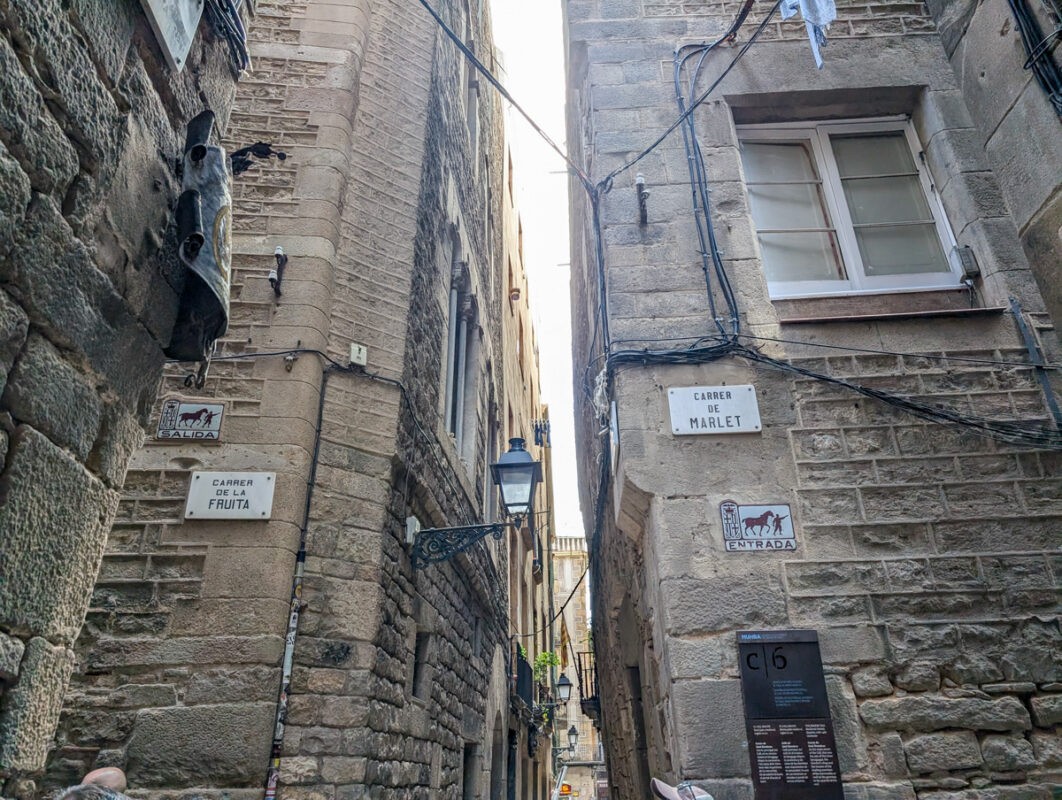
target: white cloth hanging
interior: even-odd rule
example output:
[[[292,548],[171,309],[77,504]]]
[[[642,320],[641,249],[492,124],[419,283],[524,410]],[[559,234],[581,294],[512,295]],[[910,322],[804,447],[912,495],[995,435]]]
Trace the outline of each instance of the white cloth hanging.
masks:
[[[828,27],[836,18],[836,6],[834,0],[781,0],[780,9],[783,19],[790,19],[799,11],[805,23],[812,52],[818,69],[822,69],[824,63],[819,49],[827,44],[825,32]]]

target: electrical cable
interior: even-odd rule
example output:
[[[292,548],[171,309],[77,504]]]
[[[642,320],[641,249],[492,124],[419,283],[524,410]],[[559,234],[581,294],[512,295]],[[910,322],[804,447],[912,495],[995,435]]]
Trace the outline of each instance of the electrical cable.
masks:
[[[523,638],[532,638],[540,635],[548,631],[550,627],[556,620],[560,618],[573,598],[577,590],[587,575],[589,570],[589,563],[576,582],[567,598],[559,609],[544,627],[532,633],[523,634],[517,633],[510,633],[510,639]]]
[[[781,0],[776,0],[765,18],[759,25],[750,39],[742,45],[739,51],[723,71],[703,93],[655,140],[635,157],[611,172],[603,179],[598,182],[598,186],[603,187],[610,186],[613,179],[639,162],[647,156],[661,144],[677,129],[684,123],[685,119],[695,111],[724,79],[756,40],[761,32],[771,20],[781,4]]]
[[[592,188],[592,183],[589,177],[571,158],[564,149],[560,147],[513,97],[504,86],[478,58],[474,53],[447,24],[427,0],[419,0],[420,4],[425,8],[445,34],[457,47],[476,69],[514,108],[531,126],[540,137],[560,156],[588,190]]]
[[[739,338],[836,350],[877,355],[889,355],[903,357],[942,361],[952,361],[973,364],[1004,367],[1029,368],[1039,368],[1049,370],[1062,370],[1062,365],[1036,365],[1025,362],[1017,362],[976,358],[954,355],[922,353],[910,353],[898,351],[882,350],[787,339],[761,336],[749,334],[738,334]]]
[[[1025,0],[1008,0],[1008,4],[1014,17],[1027,57],[1023,67],[1032,71],[1040,87],[1047,95],[1056,113],[1062,117],[1062,70],[1052,57],[1052,50],[1058,40],[1059,28],[1045,37],[1037,20],[1026,4]]]
[[[978,358],[940,353],[908,352],[856,347],[848,345],[836,345],[811,341],[805,341],[740,333],[736,338],[836,350],[847,352],[884,355],[940,361],[945,362],[950,361],[989,366],[1044,369],[1049,370],[1062,370],[1062,365],[1056,364],[1037,365],[1022,361],[1009,361]],[[720,337],[666,337],[639,339],[613,339],[613,344],[655,343],[687,341],[694,344],[710,339],[718,340]]]
[[[986,437],[1011,444],[1062,450],[1062,431],[1044,427],[1034,428],[1020,423],[994,419],[961,413],[881,390],[859,385],[846,380],[829,376],[773,358],[747,347],[740,346],[733,354],[751,362],[837,386],[880,401],[918,417],[933,422],[949,424],[970,429]]]
[[[342,364],[323,351],[310,348],[293,348],[288,350],[238,354],[213,357],[210,362],[245,360],[268,357],[284,357],[303,354],[311,354],[316,355],[328,363],[333,370],[353,375],[366,377],[371,380],[395,386],[400,390],[400,394],[406,405],[415,428],[427,445],[440,474],[447,483],[447,487],[455,498],[463,495],[450,478],[450,472],[436,448],[437,441],[426,431],[418,416],[408,391],[401,381],[370,372],[359,366]],[[460,518],[468,525],[470,518],[467,512],[463,512]],[[168,364],[183,363],[176,360],[167,360]]]
[[[215,33],[225,39],[230,53],[237,78],[241,72],[250,68],[250,58],[247,46],[247,34],[240,15],[239,7],[231,0],[206,0],[204,8],[209,22]]]

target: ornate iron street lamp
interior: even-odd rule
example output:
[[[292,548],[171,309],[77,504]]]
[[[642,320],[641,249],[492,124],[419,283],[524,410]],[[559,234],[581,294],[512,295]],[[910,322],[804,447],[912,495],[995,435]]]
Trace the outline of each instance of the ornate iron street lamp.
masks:
[[[499,541],[510,524],[520,529],[524,517],[532,513],[535,491],[542,478],[541,464],[533,459],[524,447],[525,441],[521,438],[511,438],[509,451],[502,455],[497,462],[490,465],[493,484],[499,486],[504,513],[513,521],[475,525],[421,530],[417,535],[411,553],[411,560],[414,569],[430,564],[448,560],[490,534]]]
[[[575,725],[572,725],[567,732],[568,743],[567,747],[561,746],[552,748],[554,755],[554,759],[558,758],[560,754],[567,750],[569,757],[574,756],[578,742],[579,736],[579,732]],[[565,762],[559,762],[563,764]]]

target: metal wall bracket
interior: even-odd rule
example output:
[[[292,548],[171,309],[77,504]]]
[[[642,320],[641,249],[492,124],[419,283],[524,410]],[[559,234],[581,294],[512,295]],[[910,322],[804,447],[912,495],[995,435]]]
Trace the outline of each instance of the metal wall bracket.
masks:
[[[422,529],[416,535],[411,552],[411,560],[413,569],[448,560],[471,547],[477,542],[489,535],[493,536],[495,540],[502,540],[509,523],[493,523],[491,524],[431,529]]]

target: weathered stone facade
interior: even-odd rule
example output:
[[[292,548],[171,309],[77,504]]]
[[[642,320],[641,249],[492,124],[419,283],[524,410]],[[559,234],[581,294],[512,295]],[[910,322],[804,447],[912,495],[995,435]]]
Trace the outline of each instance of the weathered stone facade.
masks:
[[[182,73],[170,71],[137,0],[105,2],[0,2],[0,655],[0,795],[26,796],[34,790],[32,777],[43,769],[75,658],[72,648],[83,621],[128,462],[143,438],[142,428],[156,392],[185,277],[174,247],[172,212],[180,186],[174,168],[183,147],[185,123],[207,106],[226,124],[235,83],[227,47],[203,23]]]
[[[510,658],[507,542],[485,541],[448,562],[412,570],[407,534],[417,522],[424,528],[475,523],[488,516],[489,465],[505,448],[499,399],[511,391],[523,418],[537,416],[531,392],[506,386],[502,345],[502,127],[500,106],[421,6],[395,0],[294,3],[260,0],[250,34],[254,71],[241,82],[228,133],[231,142],[269,141],[288,158],[258,164],[234,186],[232,321],[201,392],[186,387],[184,370],[171,368],[154,406],[175,395],[226,404],[220,444],[149,441],[134,457],[103,558],[47,778],[48,788],[68,783],[88,767],[112,764],[126,768],[131,786],[144,796],[261,797],[269,769],[279,768],[279,797],[308,800],[505,796],[508,762]],[[185,497],[196,470],[276,472],[276,493],[269,521],[184,520]],[[490,63],[489,8],[459,1],[438,4],[448,23]],[[289,621],[294,610],[299,617],[279,762],[270,758]],[[278,297],[266,279],[278,245],[289,258]],[[348,368],[352,342],[367,348],[366,369]],[[293,601],[293,577],[300,569],[303,583]]]
[[[1062,287],[1056,266],[1062,261],[1062,183],[1055,167],[1062,159],[1062,144],[1058,135],[1060,117],[1026,65],[1029,59],[1013,15],[1006,2],[966,2],[962,0],[933,1],[926,4],[940,31],[940,37],[984,146],[984,153],[997,178],[1003,196],[1056,327],[1062,319]],[[1048,37],[1060,22],[1044,5],[1033,3],[1027,8]],[[1059,64],[1057,48],[1047,55]]]
[[[687,155],[678,131],[600,194],[608,325],[594,323],[601,310],[590,201],[573,182],[575,379],[586,400],[578,410],[583,496],[595,576],[594,631],[609,771],[615,799],[645,797],[649,776],[694,780],[722,800],[752,797],[735,630],[805,628],[818,630],[847,797],[987,800],[998,797],[1050,798],[1062,779],[1057,723],[1049,721],[1060,691],[1058,452],[991,441],[966,427],[931,423],[841,387],[729,356],[692,364],[623,364],[610,372],[618,436],[603,438],[609,404],[591,404],[603,365],[601,338],[611,350],[682,348],[718,333],[709,309],[692,211]],[[799,368],[957,411],[1051,427],[1051,417],[1008,302],[1015,296],[1055,362],[1054,334],[990,159],[929,12],[917,3],[840,3],[821,72],[815,71],[801,21],[772,22],[696,114],[722,261],[734,285],[745,344]],[[945,291],[770,299],[739,146],[739,125],[892,117],[911,120],[918,168],[944,211],[957,244],[970,246],[982,270],[973,288]],[[569,144],[596,181],[634,157],[676,118],[671,56],[677,45],[712,40],[725,32],[740,4],[568,1]],[[668,388],[753,384],[759,397],[761,433],[675,437],[668,414]],[[719,505],[730,499],[747,504],[789,503],[798,541],[793,552],[727,552]],[[729,64],[736,50],[722,47],[707,56],[700,92]],[[640,226],[634,172],[645,175],[648,220]],[[756,8],[737,38],[741,45],[766,12]],[[607,485],[598,487],[601,461],[615,456]]]
[[[597,760],[599,756],[600,738],[593,721],[581,711],[581,692],[587,689],[580,685],[577,662],[581,654],[592,652],[592,642],[588,603],[589,589],[587,574],[589,563],[586,539],[568,535],[555,539],[553,554],[554,586],[554,604],[560,614],[558,641],[563,674],[572,682],[573,689],[569,702],[558,714],[558,725],[562,739],[561,745],[567,744],[566,731],[574,725],[579,735],[576,751],[564,755],[566,760],[585,761]],[[595,797],[598,777],[605,770],[592,767],[572,767],[567,770],[564,780],[582,797]]]

